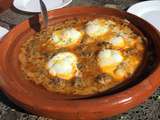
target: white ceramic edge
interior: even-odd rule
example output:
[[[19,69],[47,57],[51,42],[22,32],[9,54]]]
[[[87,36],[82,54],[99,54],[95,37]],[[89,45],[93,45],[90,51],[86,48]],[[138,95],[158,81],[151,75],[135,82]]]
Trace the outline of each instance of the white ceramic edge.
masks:
[[[160,25],[159,21],[154,21],[157,19],[151,20],[149,19],[151,18],[146,18],[142,16],[147,13],[152,11],[160,11],[160,0],[151,0],[149,1],[145,1],[137,3],[131,6],[127,11],[127,12],[135,15],[138,16],[152,24],[156,29],[160,31]],[[157,16],[159,16],[160,14],[159,12],[158,12]]]
[[[59,9],[64,7],[68,5],[73,1],[71,0],[62,0],[64,1],[61,5],[51,9],[48,9],[48,11],[54,10],[55,9]],[[14,0],[13,3],[14,7],[19,10],[22,11],[26,12],[37,13],[42,12],[38,10],[36,11],[37,10],[33,11],[28,9],[29,10],[23,10],[25,9],[18,8],[14,1],[16,0]]]
[[[145,6],[147,4],[156,4],[154,3],[159,4],[160,4],[160,0],[148,0],[150,1],[145,1],[139,2],[131,6],[127,9],[127,12],[134,14],[138,16],[140,15],[137,13],[137,7]],[[159,7],[159,9],[160,9],[160,8]]]
[[[5,28],[1,26],[0,27],[0,41],[1,39],[1,38],[9,32],[10,31]]]

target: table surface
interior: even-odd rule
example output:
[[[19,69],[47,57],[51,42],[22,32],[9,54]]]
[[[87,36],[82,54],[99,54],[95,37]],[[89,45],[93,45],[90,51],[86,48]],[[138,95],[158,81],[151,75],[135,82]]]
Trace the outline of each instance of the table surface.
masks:
[[[107,118],[104,120],[160,120],[160,87],[151,97],[142,104],[132,109],[125,113],[115,116],[111,118]],[[51,119],[40,116],[37,116],[27,112],[21,108],[17,106],[13,103],[1,92],[0,93],[0,120],[51,120]],[[106,6],[115,7],[115,6],[121,9],[125,10],[130,6],[135,3],[139,2],[141,0],[73,0],[73,2],[68,6]],[[28,18],[33,16],[33,14],[29,13],[24,13],[17,10],[13,7],[11,7],[0,14],[0,25],[8,29],[10,29],[24,20]]]

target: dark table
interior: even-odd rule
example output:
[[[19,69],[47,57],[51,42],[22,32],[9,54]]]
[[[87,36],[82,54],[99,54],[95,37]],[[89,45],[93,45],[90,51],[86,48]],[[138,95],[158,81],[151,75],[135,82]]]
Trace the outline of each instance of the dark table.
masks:
[[[104,120],[160,120],[160,89],[158,89],[149,99],[142,104],[133,109],[132,109],[125,113],[115,116],[111,118],[107,118]],[[0,93],[0,120],[52,120],[44,117],[38,116],[37,116],[27,112],[21,108],[17,106],[13,103],[1,92]],[[128,7],[135,3],[141,1],[139,0],[73,0],[73,1],[69,6],[92,6],[99,6],[116,7],[120,9],[126,10]],[[4,11],[0,14],[0,25],[7,28],[8,29],[10,29],[24,20],[33,16],[35,14],[25,13],[21,12],[17,10],[13,7],[10,7],[10,8]]]

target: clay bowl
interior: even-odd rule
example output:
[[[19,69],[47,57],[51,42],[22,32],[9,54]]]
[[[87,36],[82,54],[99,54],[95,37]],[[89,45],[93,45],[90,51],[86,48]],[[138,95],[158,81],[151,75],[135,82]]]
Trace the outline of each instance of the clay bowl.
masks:
[[[23,80],[19,68],[18,55],[19,49],[24,40],[25,40],[31,35],[40,30],[43,25],[41,25],[41,19],[37,16],[25,21],[14,28],[4,37],[0,43],[0,85],[1,89],[13,102],[27,110],[35,114],[42,115],[53,118],[59,119],[72,120],[78,120],[102,119],[108,117],[127,111],[127,110],[136,106],[141,103],[149,97],[156,89],[160,84],[160,69],[159,62],[160,54],[158,54],[160,50],[160,35],[156,29],[151,25],[142,19],[131,14],[125,12],[107,8],[89,7],[74,7],[70,8],[65,8],[53,11],[49,13],[49,26],[58,23],[56,22],[61,22],[65,19],[68,19],[79,16],[116,16],[130,21],[134,25],[147,37],[149,46],[152,43],[152,50],[154,50],[156,56],[154,62],[156,64],[152,70],[152,71],[147,74],[139,80],[138,79],[133,82],[126,87],[114,93],[110,94],[105,94],[101,96],[84,99],[78,99],[74,100],[70,99],[64,99],[64,96],[60,96],[52,93],[47,92],[46,90],[36,86],[32,83],[28,81]],[[145,72],[144,68],[142,73]]]
[[[4,11],[10,7],[11,7],[13,0],[0,0],[0,13]]]

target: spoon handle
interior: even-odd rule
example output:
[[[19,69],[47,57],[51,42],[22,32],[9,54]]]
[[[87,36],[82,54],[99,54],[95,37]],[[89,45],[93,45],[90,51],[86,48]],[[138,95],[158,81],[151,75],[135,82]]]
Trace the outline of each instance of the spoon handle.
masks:
[[[42,13],[43,18],[45,26],[46,29],[48,26],[48,14],[46,6],[42,0],[40,0],[41,13]]]

